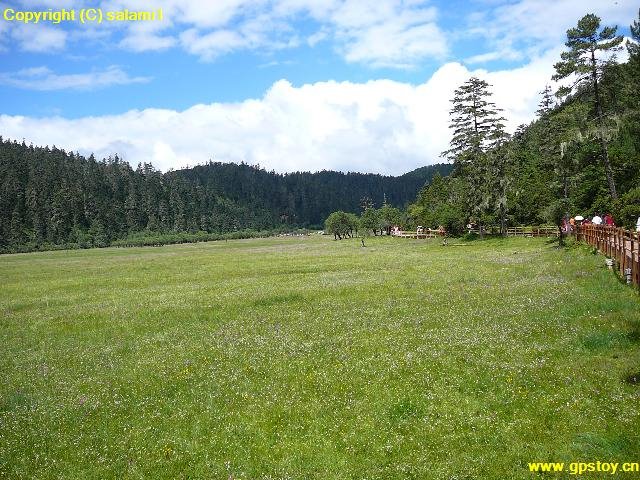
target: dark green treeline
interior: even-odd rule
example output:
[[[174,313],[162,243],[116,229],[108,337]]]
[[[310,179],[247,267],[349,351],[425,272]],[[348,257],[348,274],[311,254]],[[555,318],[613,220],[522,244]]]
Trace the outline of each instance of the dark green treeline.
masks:
[[[187,169],[162,173],[149,164],[141,164],[135,169],[117,157],[98,161],[92,156],[87,158],[55,148],[39,148],[0,138],[0,252],[22,251],[57,245],[105,246],[116,240],[138,232],[206,232],[221,233],[247,229],[260,230],[277,228],[320,227],[330,212],[337,210],[358,212],[362,197],[369,197],[377,204],[382,204],[384,197],[392,205],[405,206],[436,172],[446,176],[452,168],[448,165],[438,165],[421,168],[399,177],[329,171],[279,174],[245,164],[211,163]]]

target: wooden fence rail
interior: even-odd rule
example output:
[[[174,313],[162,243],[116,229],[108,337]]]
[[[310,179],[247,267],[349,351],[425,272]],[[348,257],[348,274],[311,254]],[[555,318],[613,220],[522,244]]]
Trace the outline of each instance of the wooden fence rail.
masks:
[[[614,260],[623,278],[630,274],[631,281],[635,286],[640,286],[640,251],[639,236],[638,232],[634,232],[620,228],[597,225],[584,225],[576,227],[576,240],[583,241],[597,248],[601,253]]]
[[[423,229],[418,233],[416,230],[415,232],[409,231],[399,231],[393,232],[392,230],[392,235],[397,237],[406,238],[422,239],[433,238],[446,235],[446,232],[443,230],[433,229],[427,228],[429,229]]]
[[[542,226],[538,227],[511,227],[507,228],[507,235],[510,236],[541,237],[549,237],[558,236],[558,228],[554,226]]]

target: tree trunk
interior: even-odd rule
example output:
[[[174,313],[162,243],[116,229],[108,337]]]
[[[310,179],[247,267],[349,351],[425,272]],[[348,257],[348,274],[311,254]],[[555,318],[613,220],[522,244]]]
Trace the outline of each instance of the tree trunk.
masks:
[[[559,233],[559,245],[560,247],[564,246],[564,240],[562,226],[560,225],[558,225]]]
[[[601,145],[603,152],[603,158],[607,179],[608,184],[611,196],[614,199],[618,199],[613,172],[610,162],[608,152],[608,145],[606,140],[601,135],[600,139]],[[602,129],[602,122],[600,122],[601,126]]]
[[[592,74],[594,89],[594,95],[599,131],[598,135],[601,145],[603,160],[609,189],[612,199],[618,199],[612,167],[611,166],[608,153],[608,145],[606,140],[603,135],[604,131],[604,122],[602,108],[599,95],[599,88],[597,76],[597,69],[594,50],[591,50],[591,56]]]

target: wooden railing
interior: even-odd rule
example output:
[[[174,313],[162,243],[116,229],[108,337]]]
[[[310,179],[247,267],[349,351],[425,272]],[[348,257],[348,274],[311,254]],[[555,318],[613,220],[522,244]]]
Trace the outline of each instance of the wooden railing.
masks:
[[[425,228],[427,229],[422,229],[419,233],[416,231],[404,231],[392,232],[392,235],[397,237],[406,238],[422,239],[433,238],[440,236],[445,236],[446,232],[444,230]]]
[[[543,226],[539,227],[509,227],[507,230],[507,235],[510,236],[539,237],[549,237],[558,236],[558,228],[553,226]]]
[[[551,237],[558,236],[558,228],[553,226],[539,226],[537,227],[509,227],[507,230],[507,236],[540,237]],[[404,231],[392,232],[393,236],[405,238],[421,238],[419,239],[432,238],[446,236],[446,231],[439,229],[424,228],[419,233],[416,231]],[[467,232],[479,234],[479,229],[468,229]],[[484,234],[490,234],[486,229]]]
[[[640,287],[640,266],[639,233],[620,228],[597,225],[583,225],[576,227],[576,240],[583,241],[595,247],[603,254],[615,261],[614,268],[618,268],[623,278],[630,278],[631,283]]]

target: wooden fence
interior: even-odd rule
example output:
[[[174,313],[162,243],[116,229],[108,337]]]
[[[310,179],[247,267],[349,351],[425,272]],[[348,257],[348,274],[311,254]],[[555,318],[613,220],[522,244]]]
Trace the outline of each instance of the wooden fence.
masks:
[[[433,238],[440,236],[445,236],[446,232],[443,230],[426,228],[421,230],[419,234],[416,230],[416,232],[406,231],[401,231],[393,232],[392,230],[392,235],[397,237],[404,238],[422,239]]]
[[[538,237],[549,237],[558,236],[559,231],[557,227],[553,226],[541,226],[539,227],[509,227],[507,230],[507,235],[510,236]]]
[[[511,227],[507,229],[507,235],[510,236],[537,237],[551,237],[558,236],[558,228],[553,226],[541,226],[537,227]],[[404,238],[425,239],[446,236],[446,231],[437,229],[424,228],[419,233],[416,231],[392,231],[393,236]],[[479,229],[468,229],[467,232],[472,233],[479,234]],[[490,232],[485,230],[484,234],[488,235]]]
[[[576,239],[587,243],[595,247],[603,254],[615,261],[614,267],[618,268],[624,279],[630,274],[631,283],[640,287],[640,258],[639,233],[620,228],[595,225],[588,225],[576,226]]]

